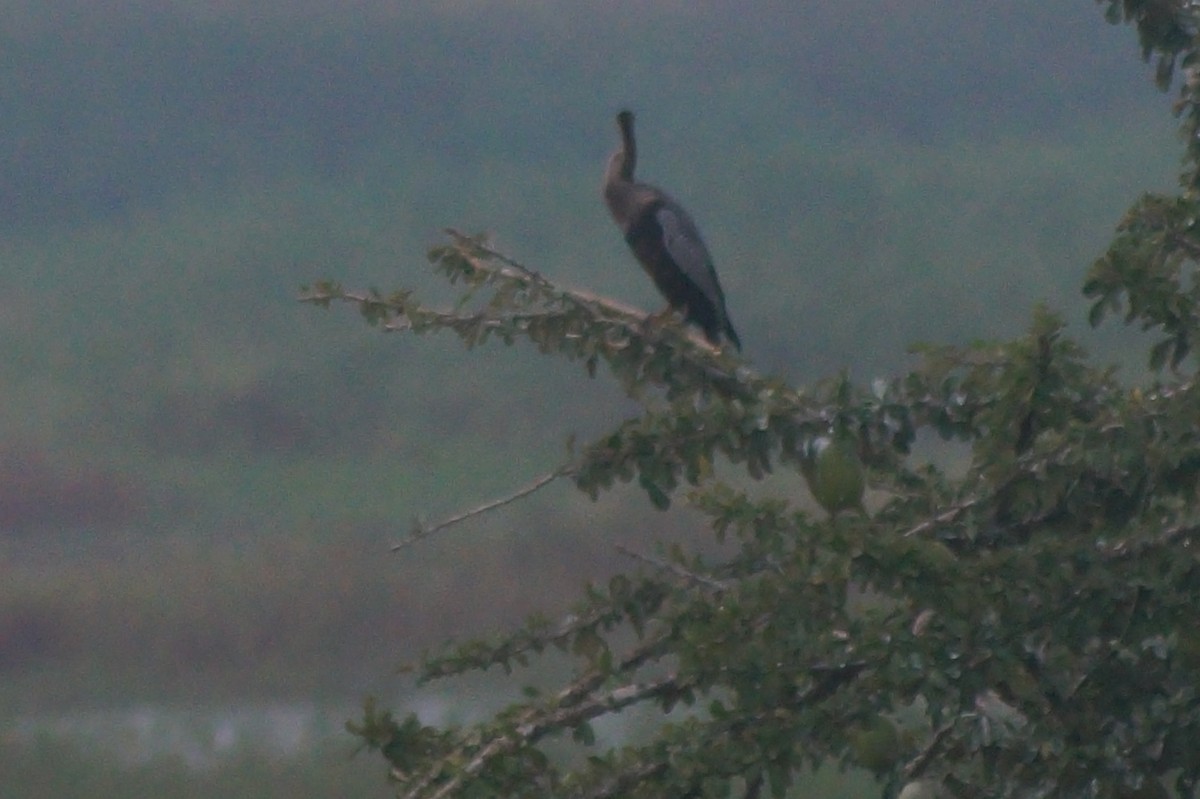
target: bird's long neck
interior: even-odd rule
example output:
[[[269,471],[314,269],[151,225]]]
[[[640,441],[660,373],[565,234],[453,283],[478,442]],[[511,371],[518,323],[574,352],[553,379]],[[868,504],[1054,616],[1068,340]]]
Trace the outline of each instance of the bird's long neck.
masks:
[[[644,199],[645,188],[634,181],[637,154],[633,126],[633,117],[628,111],[618,114],[617,120],[622,142],[621,148],[612,154],[608,162],[605,176],[604,195],[609,208],[615,220],[623,227],[627,225],[637,205]]]

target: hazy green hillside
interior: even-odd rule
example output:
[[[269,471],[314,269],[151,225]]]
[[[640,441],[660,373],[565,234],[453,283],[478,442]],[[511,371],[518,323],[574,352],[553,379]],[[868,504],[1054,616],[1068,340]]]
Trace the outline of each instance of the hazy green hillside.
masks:
[[[624,105],[640,113],[643,177],[666,186],[694,212],[715,254],[733,315],[755,365],[804,381],[850,365],[863,375],[894,370],[912,339],[957,340],[1005,335],[1023,326],[1032,302],[1046,300],[1082,325],[1079,279],[1137,192],[1171,183],[1177,156],[1167,99],[1155,93],[1130,31],[1105,26],[1094,3],[945,4],[934,0],[721,3],[301,2],[281,12],[250,3],[9,3],[0,9],[0,243],[2,372],[0,450],[0,739],[7,713],[176,699],[341,696],[401,689],[389,667],[446,631],[467,631],[566,597],[584,574],[601,574],[615,562],[609,541],[689,534],[687,511],[649,514],[631,491],[594,506],[562,489],[487,524],[394,559],[385,550],[417,512],[435,516],[510,488],[557,464],[567,433],[596,433],[628,410],[613,387],[521,350],[465,354],[450,342],[382,337],[345,312],[322,313],[294,301],[300,285],[325,276],[356,285],[416,285],[436,298],[422,255],[443,226],[492,231],[502,249],[551,275],[653,309],[660,302],[617,236],[597,195],[601,168],[616,139],[611,114]]]

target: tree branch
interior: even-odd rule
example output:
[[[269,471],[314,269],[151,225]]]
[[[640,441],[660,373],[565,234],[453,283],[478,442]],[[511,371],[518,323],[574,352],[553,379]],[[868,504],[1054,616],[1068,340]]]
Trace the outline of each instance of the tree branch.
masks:
[[[944,724],[936,730],[921,751],[904,766],[902,774],[905,781],[912,781],[923,775],[936,756],[946,738],[953,728],[955,722],[951,721]]]
[[[654,556],[636,552],[618,543],[615,547],[618,552],[636,560],[649,564],[660,570],[669,572],[692,582],[719,592],[728,591],[728,586],[718,579],[693,571],[678,563]]]
[[[826,698],[842,686],[856,678],[867,666],[866,661],[856,661],[835,666],[818,665],[811,668],[810,672],[816,679],[808,689],[781,703],[786,708],[797,709]],[[591,799],[604,799],[624,795],[624,789],[667,771],[671,763],[664,759],[658,759],[643,764],[630,772],[621,773],[600,790],[578,795]],[[704,734],[704,739],[697,743],[696,751],[704,752],[708,741],[718,741],[730,734],[771,722],[775,712],[775,708],[743,717],[739,717],[710,726]],[[762,785],[762,775],[760,771],[748,780],[745,796],[751,799],[760,793]],[[700,796],[700,785],[694,784],[682,796]],[[739,769],[735,773],[741,774],[743,770]]]
[[[428,795],[428,799],[445,799],[459,789],[466,780],[477,775],[494,759],[537,741],[549,732],[581,724],[603,714],[617,711],[645,700],[684,692],[693,686],[691,680],[683,681],[673,674],[643,683],[622,685],[585,703],[564,707],[544,714],[532,713],[533,718],[517,725],[512,733],[493,738],[460,770],[454,776]],[[420,799],[426,790],[443,771],[440,761],[416,787],[404,794],[405,799]]]
[[[1150,539],[1131,541],[1127,539],[1102,546],[1101,551],[1105,557],[1114,560],[1120,560],[1133,558],[1153,549],[1171,546],[1180,542],[1200,535],[1200,526],[1193,524],[1180,524],[1167,529]]]
[[[564,465],[555,471],[542,475],[526,486],[506,496],[490,501],[471,509],[454,514],[431,526],[426,526],[418,521],[409,536],[391,546],[391,552],[398,552],[436,533],[475,517],[508,505],[534,493],[557,479],[573,474],[575,467]]]
[[[942,525],[955,521],[960,515],[978,503],[978,497],[952,506],[938,515],[928,519],[913,527],[902,534],[903,538],[916,536]]]
[[[647,321],[653,316],[640,309],[617,300],[548,280],[538,272],[530,269],[477,239],[450,228],[443,230],[454,241],[460,253],[469,259],[473,268],[485,273],[497,274],[533,285],[556,298],[593,313],[597,310],[603,311],[607,317],[620,319],[630,327],[631,332],[644,333]],[[710,353],[719,351],[698,333],[688,328],[684,328],[686,340]],[[502,265],[498,268],[488,262],[495,261]]]

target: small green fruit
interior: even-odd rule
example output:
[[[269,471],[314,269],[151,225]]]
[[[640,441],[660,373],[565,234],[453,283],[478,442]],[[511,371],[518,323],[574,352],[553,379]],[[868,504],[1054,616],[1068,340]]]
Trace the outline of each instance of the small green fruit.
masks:
[[[898,731],[895,725],[890,719],[880,716],[854,735],[851,741],[851,746],[855,759],[859,765],[873,772],[879,773],[887,771],[894,767],[899,756],[900,742]]]
[[[858,456],[856,439],[848,431],[837,431],[830,437],[822,437],[812,442],[803,472],[813,497],[831,516],[843,511],[852,510],[863,511],[862,500],[865,487],[863,468]]]

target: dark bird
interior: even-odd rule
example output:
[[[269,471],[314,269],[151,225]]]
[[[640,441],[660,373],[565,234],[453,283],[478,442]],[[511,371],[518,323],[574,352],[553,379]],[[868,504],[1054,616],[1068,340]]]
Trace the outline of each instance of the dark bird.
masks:
[[[672,308],[682,313],[687,321],[701,328],[709,342],[717,346],[721,334],[740,351],[740,339],[729,320],[724,298],[711,257],[694,222],[682,207],[662,190],[634,179],[637,158],[633,114],[626,110],[617,114],[617,122],[623,145],[609,159],[604,180],[604,197],[609,210],[638,261]]]

